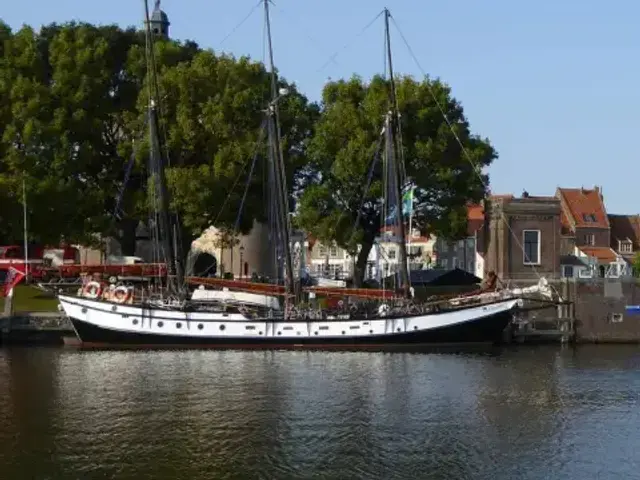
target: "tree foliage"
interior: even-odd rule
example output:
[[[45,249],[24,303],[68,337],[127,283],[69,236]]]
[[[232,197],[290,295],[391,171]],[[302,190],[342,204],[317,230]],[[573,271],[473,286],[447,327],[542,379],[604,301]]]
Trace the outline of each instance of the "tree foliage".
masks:
[[[369,251],[380,231],[383,200],[383,188],[379,169],[366,193],[367,179],[379,141],[385,115],[390,109],[388,80],[376,76],[368,85],[356,76],[349,80],[329,83],[324,87],[322,113],[308,148],[309,167],[299,201],[298,224],[322,241],[333,241],[355,253],[357,244],[361,245],[357,262],[361,280]],[[418,82],[409,77],[400,77],[396,83],[399,106],[406,174],[416,184],[414,225],[424,231],[454,239],[466,230],[466,203],[484,198],[487,178],[475,172],[487,166],[496,158],[496,153],[487,140],[472,135],[461,105],[452,97],[449,87],[441,82],[428,79]],[[445,121],[440,105],[451,125]]]
[[[148,138],[145,120],[147,112],[149,79],[143,34],[133,29],[123,30],[115,26],[95,26],[83,23],[44,26],[38,33],[26,26],[13,34],[5,24],[0,24],[0,131],[0,198],[4,244],[21,237],[21,184],[26,180],[29,209],[30,236],[37,242],[56,243],[61,240],[87,242],[97,233],[117,235],[126,254],[134,254],[136,225],[149,217],[145,193],[147,172]],[[257,140],[269,90],[269,76],[262,64],[202,50],[193,42],[182,43],[159,39],[154,44],[154,54],[158,70],[163,115],[161,119],[170,163],[168,177],[175,208],[184,222],[186,242],[217,218],[221,225],[235,224],[238,208]],[[303,162],[304,145],[317,115],[317,107],[282,79],[279,83],[292,91],[281,103],[285,158],[292,176]],[[263,184],[257,170],[239,226],[244,231],[264,215]],[[135,157],[121,205],[122,217],[116,222],[112,216],[131,156]]]
[[[149,206],[145,196],[149,142],[145,121],[150,85],[144,35],[134,29],[76,23],[46,25],[38,32],[27,26],[15,32],[0,23],[0,243],[20,242],[22,234],[22,182],[26,182],[31,240],[44,243],[87,242],[97,233],[117,236],[125,254],[133,254],[136,224],[148,218]],[[254,155],[257,160],[240,220],[239,229],[245,233],[255,221],[265,219],[265,146],[260,144],[261,126],[270,93],[270,75],[261,63],[204,50],[194,43],[158,39],[153,46],[159,80],[162,136],[169,163],[167,175],[174,208],[181,217],[185,244],[211,224],[226,229],[234,228]],[[357,78],[327,84],[324,90],[321,108],[309,102],[295,87],[279,77],[278,86],[290,90],[279,102],[288,187],[302,227],[324,241],[333,241],[355,252],[361,244],[358,261],[361,271],[379,229],[383,194],[379,171],[366,193],[366,181],[388,107],[388,82],[377,76],[368,84]],[[403,76],[397,83],[407,174],[418,186],[414,219],[417,226],[432,233],[454,237],[466,227],[465,203],[482,199],[485,187],[473,167],[486,168],[497,155],[488,142],[471,134],[463,110],[446,85],[436,80],[417,81]],[[130,159],[134,158],[117,222],[113,215]],[[438,104],[442,106],[453,128],[446,125]]]

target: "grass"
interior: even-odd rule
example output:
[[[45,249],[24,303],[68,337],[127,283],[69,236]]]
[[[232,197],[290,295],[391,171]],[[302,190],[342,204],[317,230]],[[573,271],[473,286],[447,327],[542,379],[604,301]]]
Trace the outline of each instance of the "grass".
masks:
[[[45,292],[35,287],[27,285],[19,285],[15,287],[13,300],[14,304],[13,312],[20,312],[24,313],[31,312],[58,312],[58,301],[53,295]],[[3,311],[5,298],[0,298],[0,313]]]

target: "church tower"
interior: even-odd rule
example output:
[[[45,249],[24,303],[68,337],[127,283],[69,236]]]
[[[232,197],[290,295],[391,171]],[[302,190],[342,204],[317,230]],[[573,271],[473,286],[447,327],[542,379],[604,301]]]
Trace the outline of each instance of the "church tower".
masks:
[[[159,37],[167,39],[169,38],[169,27],[170,23],[167,16],[165,12],[161,10],[160,5],[160,0],[156,0],[155,3],[154,9],[150,18],[149,22],[151,31],[155,37]]]

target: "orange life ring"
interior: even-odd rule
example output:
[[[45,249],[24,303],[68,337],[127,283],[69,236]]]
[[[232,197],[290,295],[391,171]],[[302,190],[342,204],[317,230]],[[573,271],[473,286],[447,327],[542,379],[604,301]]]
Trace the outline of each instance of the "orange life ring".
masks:
[[[112,299],[115,303],[119,303],[121,304],[126,303],[130,300],[131,296],[131,289],[121,285],[115,288],[112,293]]]
[[[103,287],[99,282],[95,281],[91,281],[86,284],[83,289],[83,296],[91,299],[95,299],[99,298],[102,292]]]

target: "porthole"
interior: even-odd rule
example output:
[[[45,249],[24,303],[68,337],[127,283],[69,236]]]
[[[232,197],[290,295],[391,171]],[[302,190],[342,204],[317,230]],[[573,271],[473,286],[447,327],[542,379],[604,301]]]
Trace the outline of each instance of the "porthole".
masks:
[[[198,324],[197,328],[200,330],[202,330],[204,328],[203,324]]]
[[[263,332],[261,331],[259,331],[259,335],[263,335]]]
[[[226,327],[225,326],[224,324],[223,324],[219,326],[219,329],[222,331],[224,331]]]
[[[183,325],[179,322],[177,323],[176,324],[176,328],[180,329],[182,326]]]
[[[370,330],[369,333],[372,334],[374,333],[373,330]]]
[[[282,333],[283,332],[279,331],[278,330],[277,335],[281,335]]]
[[[343,336],[346,332],[344,331],[342,331]]]
[[[114,307],[113,305],[111,309],[113,312],[117,311],[117,306],[114,305]]]
[[[401,332],[401,328],[397,328],[397,332]]]
[[[82,313],[86,313],[87,312],[87,308],[85,307],[83,307],[81,311]]]
[[[138,320],[136,319],[135,319],[132,321],[133,325],[137,325],[138,324]]]
[[[160,320],[157,324],[158,327],[161,328],[163,327],[164,323],[161,321]]]
[[[414,330],[417,330],[419,328],[416,326],[414,326]]]
[[[315,335],[319,335],[318,334],[317,330],[316,332],[314,332]]]

